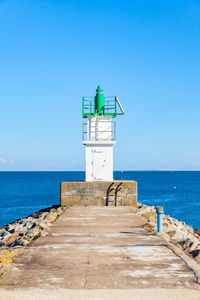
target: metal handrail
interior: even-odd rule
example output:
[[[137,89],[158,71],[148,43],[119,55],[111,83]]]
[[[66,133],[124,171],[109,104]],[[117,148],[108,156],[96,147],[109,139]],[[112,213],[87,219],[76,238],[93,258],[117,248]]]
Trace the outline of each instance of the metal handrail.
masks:
[[[92,141],[115,141],[116,139],[116,123],[113,119],[108,129],[106,130],[95,130],[93,129],[89,132],[92,133],[96,133],[96,135],[91,138],[90,136],[90,138],[87,136],[85,139],[85,135],[88,135],[88,131],[88,127],[84,128],[89,124],[87,122],[83,122],[82,125],[82,139],[83,141],[87,140]],[[111,136],[108,138],[103,138],[101,137],[102,133],[111,133]],[[101,122],[107,122],[103,120],[102,120]],[[93,126],[94,128],[97,126]]]
[[[89,116],[90,115],[94,115],[97,113],[95,109],[95,97],[82,97],[82,113],[83,117]],[[106,115],[110,115],[114,117],[116,116],[117,112],[116,100],[115,97],[105,97],[104,114]]]

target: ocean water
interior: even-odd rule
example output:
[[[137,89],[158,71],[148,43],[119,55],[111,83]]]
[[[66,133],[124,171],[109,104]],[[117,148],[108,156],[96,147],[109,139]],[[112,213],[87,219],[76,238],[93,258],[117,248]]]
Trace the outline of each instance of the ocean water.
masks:
[[[114,174],[114,179],[135,180],[138,182],[138,201],[144,204],[157,206],[160,205],[164,207],[164,213],[186,222],[186,224],[191,225],[195,228],[200,227],[200,172],[194,171],[187,171],[183,172],[173,171],[128,171],[120,172],[116,171]],[[81,181],[85,179],[85,172],[0,172],[0,228],[6,224],[27,216],[39,210],[55,204],[59,204],[60,198],[60,182],[65,181]]]

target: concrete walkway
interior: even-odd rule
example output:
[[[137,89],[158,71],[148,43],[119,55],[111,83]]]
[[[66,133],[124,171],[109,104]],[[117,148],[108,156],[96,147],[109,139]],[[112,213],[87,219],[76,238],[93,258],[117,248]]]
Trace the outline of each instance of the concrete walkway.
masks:
[[[10,293],[22,290],[28,293],[43,289],[50,290],[49,297],[40,299],[108,299],[103,296],[99,298],[81,297],[86,292],[80,291],[78,298],[61,298],[62,291],[68,289],[81,290],[89,290],[110,289],[108,293],[115,295],[112,299],[124,299],[116,296],[116,292],[110,290],[117,289],[128,289],[127,295],[131,293],[131,289],[138,289],[135,295],[139,293],[140,289],[172,289],[180,295],[185,292],[194,297],[184,299],[200,299],[199,286],[195,281],[194,273],[185,265],[185,263],[163,244],[162,238],[148,233],[141,227],[145,222],[143,218],[136,215],[134,208],[128,207],[74,207],[66,210],[48,230],[48,234],[35,240],[15,262],[15,270],[6,273],[0,280],[0,300],[5,288]],[[58,298],[51,298],[56,289],[61,296]],[[125,299],[144,299],[142,298],[128,298],[122,293]],[[71,296],[74,292],[68,292]],[[180,299],[178,298],[170,298],[167,299]],[[199,298],[195,298],[197,294]]]

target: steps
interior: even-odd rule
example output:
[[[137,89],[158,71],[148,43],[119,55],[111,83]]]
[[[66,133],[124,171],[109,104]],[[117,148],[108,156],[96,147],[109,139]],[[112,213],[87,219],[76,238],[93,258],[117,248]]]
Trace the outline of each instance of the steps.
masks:
[[[106,202],[106,206],[123,206],[123,199],[120,193],[122,186],[122,182],[112,182],[112,183],[107,190]]]

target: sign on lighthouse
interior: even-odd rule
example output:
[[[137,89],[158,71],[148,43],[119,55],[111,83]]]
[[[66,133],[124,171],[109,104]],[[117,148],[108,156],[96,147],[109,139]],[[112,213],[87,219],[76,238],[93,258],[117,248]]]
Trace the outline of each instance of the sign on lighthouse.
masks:
[[[83,143],[86,148],[86,181],[113,181],[113,147],[116,142],[116,123],[115,119],[117,115],[121,115],[125,113],[117,97],[104,97],[102,88],[98,85],[96,92],[96,97],[82,97],[82,116],[87,122],[83,121]]]

